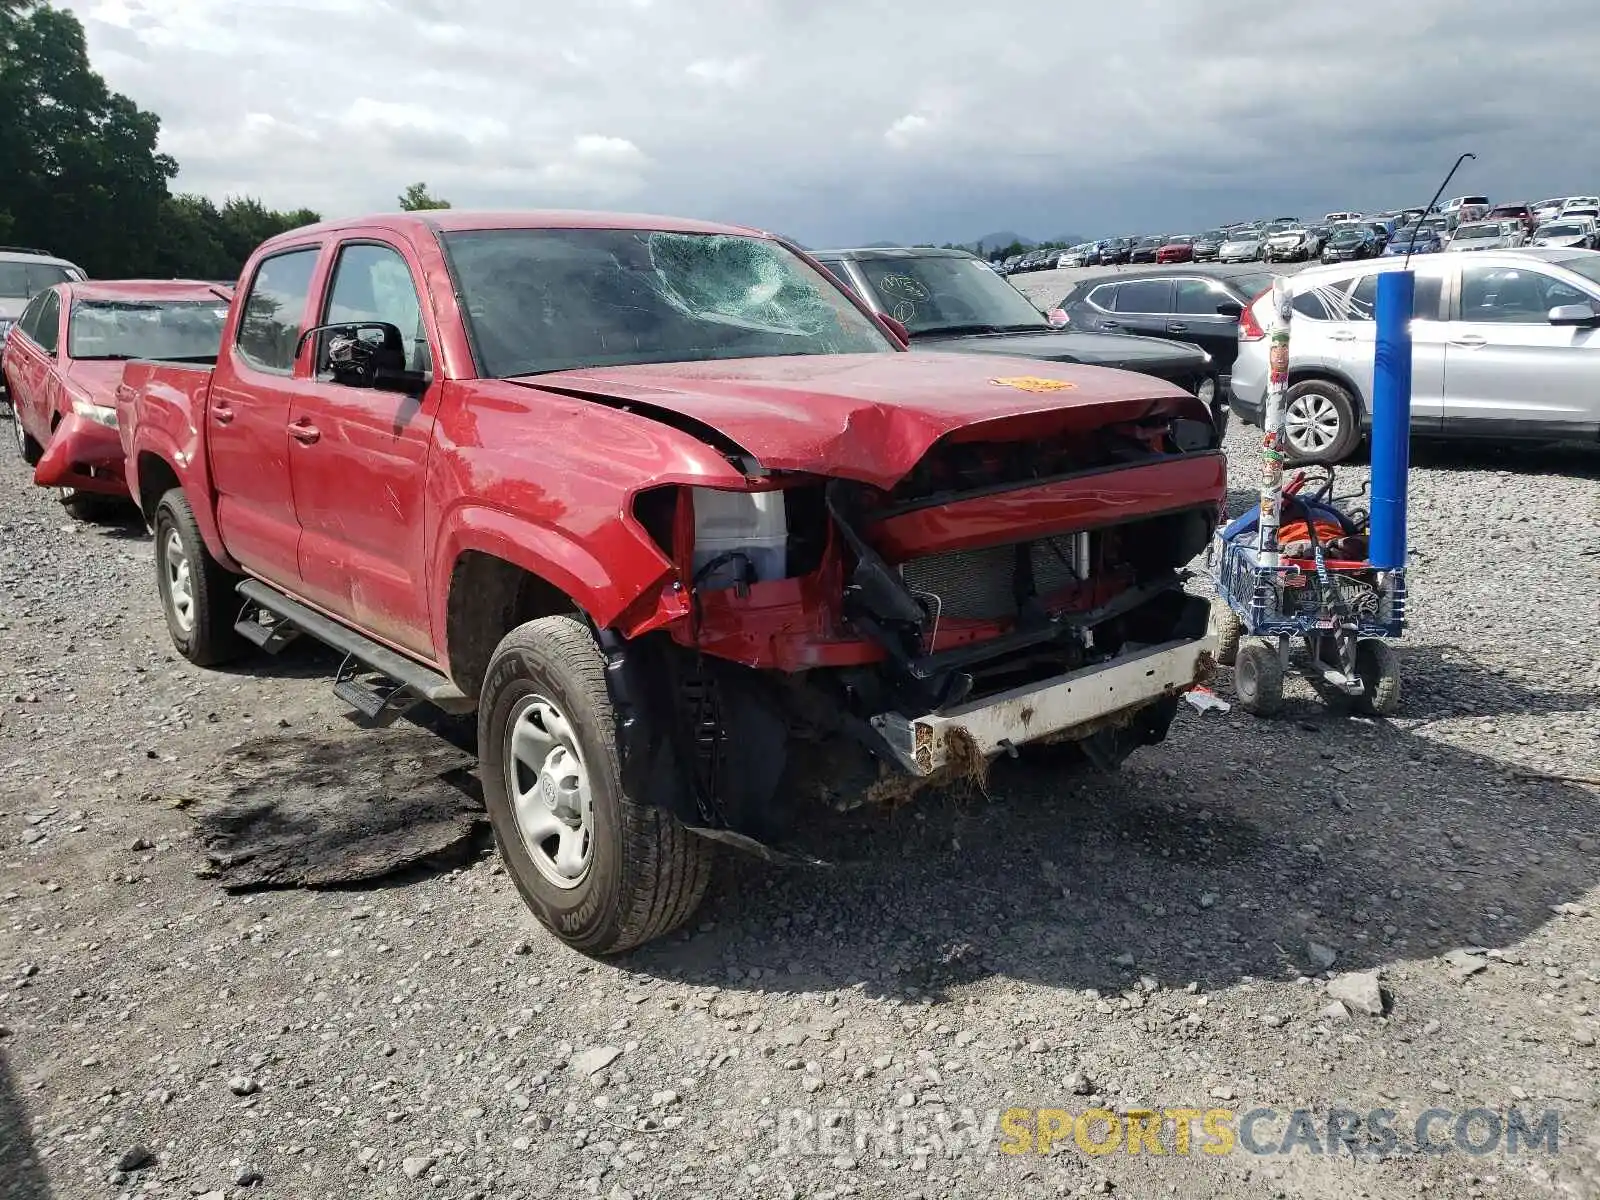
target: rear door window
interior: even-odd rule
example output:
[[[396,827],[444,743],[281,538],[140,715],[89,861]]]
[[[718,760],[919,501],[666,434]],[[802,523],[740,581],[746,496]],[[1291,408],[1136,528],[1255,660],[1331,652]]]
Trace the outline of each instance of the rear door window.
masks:
[[[1378,278],[1381,273],[1373,272],[1360,279],[1348,297],[1345,319],[1363,321],[1374,320]],[[1442,277],[1435,274],[1418,275],[1415,281],[1413,311],[1414,317],[1432,320],[1438,318],[1442,287]]]
[[[53,290],[44,294],[43,303],[37,318],[35,340],[44,350],[52,355],[56,354],[59,340],[60,304],[58,293]]]
[[[277,374],[291,374],[312,277],[321,247],[309,247],[279,254],[266,259],[259,265],[247,296],[236,339],[239,354],[249,366],[257,370]]]
[[[1128,314],[1167,314],[1172,312],[1173,282],[1169,279],[1137,279],[1122,282],[1118,291],[1116,312]]]
[[[1219,304],[1232,298],[1221,285],[1210,280],[1197,278],[1182,278],[1174,281],[1173,313],[1213,317],[1221,316],[1216,309]]]
[[[39,338],[38,331],[39,319],[48,296],[42,293],[33,298],[27,305],[18,321],[18,328],[31,339],[38,343]]]

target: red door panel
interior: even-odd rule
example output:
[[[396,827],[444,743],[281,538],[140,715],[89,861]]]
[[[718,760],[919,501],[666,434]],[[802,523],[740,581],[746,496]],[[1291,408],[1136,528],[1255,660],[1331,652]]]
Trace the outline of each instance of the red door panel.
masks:
[[[290,465],[296,514],[301,530],[299,565],[303,595],[387,642],[435,659],[424,565],[424,512],[427,459],[442,386],[435,384],[417,396],[337,383],[325,371],[296,394],[290,414]],[[379,230],[368,237],[358,233],[335,250],[318,324],[384,321],[402,330],[409,368],[421,371],[431,366],[431,313],[425,316],[416,282],[420,274],[408,248]],[[308,349],[308,354],[324,352],[321,345]]]

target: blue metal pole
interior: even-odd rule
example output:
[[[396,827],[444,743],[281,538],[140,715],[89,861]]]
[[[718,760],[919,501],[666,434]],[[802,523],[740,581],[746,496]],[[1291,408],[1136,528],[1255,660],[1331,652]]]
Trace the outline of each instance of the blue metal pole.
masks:
[[[1378,274],[1375,310],[1376,340],[1371,445],[1371,511],[1369,537],[1369,561],[1380,570],[1400,569],[1406,565],[1407,480],[1409,465],[1409,435],[1412,380],[1412,343],[1410,325],[1413,314],[1415,277],[1408,269]]]

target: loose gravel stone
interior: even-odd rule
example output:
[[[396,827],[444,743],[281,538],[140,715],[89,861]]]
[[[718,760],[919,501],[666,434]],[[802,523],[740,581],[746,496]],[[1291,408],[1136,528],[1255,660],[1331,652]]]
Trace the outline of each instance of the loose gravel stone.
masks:
[[[1600,1024],[1600,829],[1590,778],[1600,777],[1600,626],[1592,619],[1600,538],[1589,526],[1600,454],[1435,447],[1412,446],[1410,625],[1397,646],[1405,682],[1400,715],[1379,722],[1331,706],[1294,676],[1281,720],[1180,708],[1169,738],[1105,775],[1060,755],[1004,758],[971,795],[927,791],[892,813],[797,797],[798,843],[833,870],[778,869],[728,852],[699,917],[681,932],[604,962],[569,951],[532,921],[488,836],[373,888],[227,890],[196,818],[224,799],[234,750],[292,730],[326,758],[270,757],[275,787],[305,787],[329,816],[334,865],[341,831],[427,782],[426,759],[441,745],[474,745],[472,725],[416,710],[405,751],[380,753],[329,690],[339,658],[309,644],[200,671],[174,653],[156,602],[150,544],[138,521],[63,534],[59,501],[0,458],[0,940],[0,1126],[25,1145],[23,1187],[64,1197],[419,1195],[469,1197],[1005,1197],[1224,1195],[1241,1200],[1416,1195],[1511,1200],[1600,1193],[1592,1155],[1521,1158],[1515,1171],[1458,1156],[1395,1155],[1382,1162],[1192,1154],[1083,1156],[1071,1131],[1048,1156],[986,1153],[945,1154],[947,1122],[1014,1106],[1129,1111],[1185,1106],[1341,1107],[1416,1111],[1560,1107],[1563,1130],[1600,1128],[1592,1033]],[[1227,436],[1231,511],[1254,503],[1259,433],[1235,424]],[[1367,482],[1364,459],[1338,468],[1340,495]],[[1068,277],[1045,272],[1018,283],[1063,293]],[[900,1137],[941,1139],[931,1154],[901,1153]],[[1371,976],[1354,1004],[1336,990],[1350,976]],[[1489,966],[1454,979],[1454,950]],[[1219,667],[1212,690],[1233,701],[1232,673]],[[236,1097],[236,1074],[261,1090]]]

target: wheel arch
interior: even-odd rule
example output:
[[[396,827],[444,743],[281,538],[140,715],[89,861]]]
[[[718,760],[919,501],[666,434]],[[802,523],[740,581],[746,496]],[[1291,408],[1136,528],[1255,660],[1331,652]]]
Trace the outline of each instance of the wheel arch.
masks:
[[[467,696],[478,697],[493,653],[507,633],[529,621],[548,616],[570,615],[589,620],[582,607],[566,590],[528,566],[482,549],[462,549],[451,565],[444,617],[445,655],[453,682]]]

